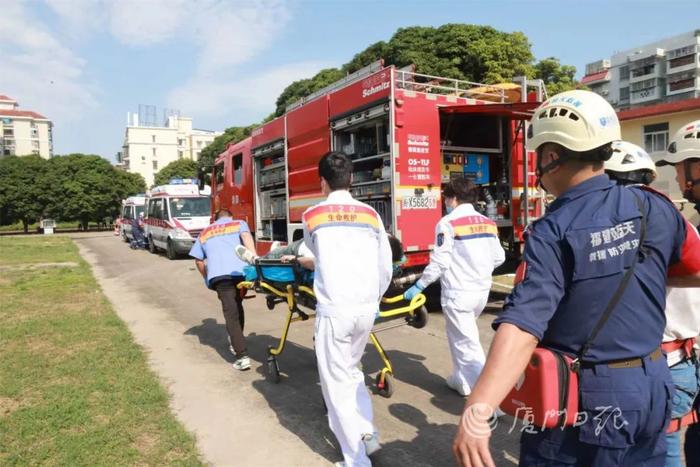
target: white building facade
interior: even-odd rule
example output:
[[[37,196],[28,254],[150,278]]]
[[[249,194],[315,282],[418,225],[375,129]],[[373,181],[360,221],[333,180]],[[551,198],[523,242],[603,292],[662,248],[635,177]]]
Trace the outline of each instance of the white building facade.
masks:
[[[53,123],[44,116],[36,112],[27,110],[21,110],[16,100],[0,94],[0,157],[15,155],[19,156],[32,155],[38,155],[46,159],[53,157]]]
[[[197,161],[202,150],[223,132],[193,129],[191,117],[168,116],[164,126],[140,125],[138,115],[130,113],[127,117],[127,124],[122,151],[118,156],[118,161],[123,168],[129,172],[142,174],[148,187],[153,185],[155,174],[169,163],[181,159],[189,159]]]
[[[700,97],[700,29],[611,55],[609,60],[602,60],[586,65],[586,74],[580,81],[605,98],[618,110],[623,110],[656,104]]]

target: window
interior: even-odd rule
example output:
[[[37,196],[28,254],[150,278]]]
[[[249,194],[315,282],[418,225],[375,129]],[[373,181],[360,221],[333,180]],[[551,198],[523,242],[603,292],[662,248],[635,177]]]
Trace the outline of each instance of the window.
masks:
[[[197,140],[197,145],[200,149],[201,148],[203,143],[200,139],[198,142]]]
[[[40,155],[40,151],[35,149],[36,150],[32,150],[32,154],[35,155]]]
[[[10,136],[10,137],[14,136],[14,129],[11,127],[4,127],[3,130],[3,136],[7,137]]]
[[[156,171],[158,170],[158,162],[157,160],[153,160],[152,163],[153,170]]]
[[[619,88],[620,94],[620,100],[629,100],[630,96],[630,91],[629,87]]]
[[[182,159],[183,157],[183,152],[182,150],[178,150],[178,159]]]
[[[178,138],[178,146],[183,146],[184,144],[184,139],[182,139]]]
[[[33,149],[37,149],[38,151],[39,147],[39,141],[32,141],[31,144],[32,142],[32,147]]]
[[[162,199],[152,199],[149,201],[148,212],[148,217],[156,219],[163,219]]]
[[[128,206],[124,206],[122,210],[122,218],[125,219],[130,219],[130,207]]]
[[[623,80],[628,80],[630,76],[629,66],[625,65],[625,66],[620,67],[620,79]]]
[[[209,197],[191,197],[189,198],[172,198],[169,203],[170,210],[172,217],[178,218],[187,217],[204,217],[209,216],[211,210]]]
[[[643,130],[644,142],[645,150],[649,153],[665,151],[668,143],[669,131],[669,125],[667,122],[663,123],[648,125],[644,125]]]
[[[694,76],[683,79],[680,79],[672,81],[669,80],[669,92],[672,92],[685,89],[694,88],[695,86],[695,77]]]
[[[632,77],[638,77],[647,75],[653,73],[655,69],[655,64],[649,64],[633,70],[632,71]]]
[[[234,184],[239,186],[242,184],[243,178],[242,158],[242,154],[238,154],[232,157],[233,165],[232,169],[233,171],[233,178]]]
[[[668,69],[670,69],[687,65],[694,64],[695,62],[695,54],[691,54],[683,57],[679,57],[668,61]]]
[[[156,141],[156,135],[152,135],[152,142],[155,143]]]
[[[142,163],[145,163],[145,158],[146,160],[145,156],[142,155],[141,157]]]
[[[214,181],[215,179],[216,186],[218,186],[224,183],[224,164],[222,163],[218,163],[214,168]]]
[[[673,59],[695,53],[695,45],[691,45],[673,50],[667,52],[667,56],[669,59]]]
[[[156,154],[156,148],[152,148],[152,154],[155,158]]]

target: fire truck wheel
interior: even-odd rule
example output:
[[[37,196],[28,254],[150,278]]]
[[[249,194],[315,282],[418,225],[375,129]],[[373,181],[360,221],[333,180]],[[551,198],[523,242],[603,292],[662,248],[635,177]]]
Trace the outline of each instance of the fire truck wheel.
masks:
[[[148,239],[148,245],[149,251],[153,254],[157,254],[157,248],[154,243],[153,240],[152,236],[149,236]]]
[[[394,379],[392,374],[388,372],[384,374],[384,382],[381,381],[381,371],[375,379],[375,383],[376,389],[378,394],[385,398],[389,398],[393,395],[394,389]]]
[[[426,326],[428,319],[428,312],[426,307],[422,306],[414,312],[414,316],[410,319],[409,324],[416,329],[420,329]]]
[[[171,240],[168,240],[167,243],[166,251],[166,255],[168,259],[173,260],[177,259],[178,256],[172,244]]]
[[[271,355],[267,357],[266,368],[266,377],[267,381],[276,384],[280,382],[280,375],[279,366],[276,357]]]

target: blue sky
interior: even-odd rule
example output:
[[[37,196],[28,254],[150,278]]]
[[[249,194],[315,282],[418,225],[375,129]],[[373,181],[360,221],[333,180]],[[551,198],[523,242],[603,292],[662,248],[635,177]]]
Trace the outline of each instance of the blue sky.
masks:
[[[536,58],[556,56],[564,63],[576,66],[580,78],[585,64],[620,51],[700,27],[697,0],[635,1],[489,1],[249,0],[32,0],[0,0],[0,92],[18,100],[23,109],[39,111],[54,121],[54,141],[56,154],[75,152],[95,153],[112,160],[122,144],[127,112],[136,112],[139,104],[157,105],[160,119],[164,108],[173,108],[194,119],[194,127],[217,130],[258,121],[274,110],[274,101],[284,86],[299,78],[312,76],[319,68],[341,65],[372,42],[389,39],[397,28],[415,25],[436,26],[451,22],[489,25],[505,31],[522,31],[529,37]]]

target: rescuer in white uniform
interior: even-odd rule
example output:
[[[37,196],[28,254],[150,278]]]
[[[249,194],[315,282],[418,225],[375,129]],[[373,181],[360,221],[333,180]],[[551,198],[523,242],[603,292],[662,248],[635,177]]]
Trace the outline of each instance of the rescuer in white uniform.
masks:
[[[437,223],[435,246],[430,258],[430,262],[415,285],[406,291],[405,298],[409,300],[439,278],[441,289],[441,305],[445,316],[447,337],[453,365],[452,374],[445,379],[448,386],[463,396],[469,395],[484,366],[485,356],[481,345],[476,320],[486,305],[492,282],[492,271],[505,261],[505,253],[500,243],[495,222],[477,212],[472,205],[477,199],[477,189],[471,180],[454,179],[446,185],[443,193],[447,214]]]
[[[381,298],[389,286],[392,275],[392,255],[390,245],[381,219],[373,208],[352,198],[349,190],[352,172],[352,161],[342,153],[332,152],[325,155],[318,164],[322,190],[327,199],[306,211],[302,217],[305,243],[315,257],[314,292],[317,300],[316,311],[315,349],[323,395],[328,411],[329,424],[339,443],[345,460],[336,466],[371,466],[369,455],[379,449],[378,437],[373,422],[371,399],[364,385],[364,376],[358,367],[379,307]]]

